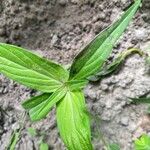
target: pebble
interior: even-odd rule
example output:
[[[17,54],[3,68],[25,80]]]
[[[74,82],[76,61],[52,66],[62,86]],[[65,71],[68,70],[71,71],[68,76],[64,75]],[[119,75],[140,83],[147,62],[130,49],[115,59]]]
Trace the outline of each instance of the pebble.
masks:
[[[59,0],[58,2],[61,6],[65,6],[68,2],[68,0]]]
[[[52,38],[51,43],[52,45],[56,44],[56,43],[58,40],[58,36],[55,34]]]
[[[111,109],[113,105],[113,102],[111,98],[111,101],[106,100],[105,105],[105,106],[107,109]],[[110,98],[109,97],[109,99],[110,99]]]
[[[107,84],[101,84],[101,86],[100,86],[103,91],[109,90],[107,89],[109,88]]]
[[[12,124],[12,130],[16,130],[20,128],[20,124],[19,126],[18,122],[14,122],[16,123]]]
[[[86,91],[88,96],[89,96],[90,99],[94,100],[98,97],[97,96],[95,91]]]
[[[126,4],[128,1],[129,0],[121,0],[121,3]]]
[[[120,121],[122,125],[127,126],[129,122],[129,119],[126,115],[125,117],[121,117],[121,120]]]
[[[147,33],[148,31],[144,28],[138,28],[140,29],[136,29],[135,32],[135,36],[136,40],[141,40],[145,39],[148,35]]]
[[[137,127],[135,123],[134,122],[130,122],[128,128],[130,132],[131,130],[131,132],[135,131],[136,127]]]
[[[71,0],[71,3],[76,4],[80,3],[79,2],[79,0]]]
[[[4,36],[5,34],[5,29],[1,28],[0,31],[0,36]]]

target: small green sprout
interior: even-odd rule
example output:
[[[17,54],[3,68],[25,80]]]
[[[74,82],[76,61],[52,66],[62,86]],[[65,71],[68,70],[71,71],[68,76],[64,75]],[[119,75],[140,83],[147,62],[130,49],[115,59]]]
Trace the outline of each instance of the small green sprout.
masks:
[[[63,139],[64,143],[68,150],[93,150],[93,146],[91,140],[90,120],[88,115],[85,113],[87,110],[84,97],[82,90],[88,83],[88,78],[98,73],[107,59],[110,55],[112,51],[114,45],[122,34],[126,28],[141,4],[141,0],[136,0],[125,12],[119,20],[114,23],[109,27],[97,35],[74,59],[69,71],[65,69],[60,65],[53,62],[40,57],[26,50],[26,49],[11,45],[2,43],[0,43],[0,72],[12,79],[26,86],[37,90],[42,92],[41,94],[28,100],[23,102],[22,106],[29,111],[29,114],[32,121],[38,121],[46,117],[53,106],[56,105],[56,110],[57,124],[60,134],[61,138]]]
[[[5,149],[8,150],[15,150],[16,145],[19,140],[20,140],[21,136],[21,132],[24,127],[24,125],[26,117],[26,112],[23,112],[21,116],[21,119],[19,121],[19,129],[14,130],[12,134],[8,145]]]
[[[111,144],[109,144],[108,150],[121,150],[119,145],[115,143]]]
[[[49,150],[49,147],[47,143],[44,143],[43,140],[40,144],[40,150]]]
[[[135,150],[150,150],[150,136],[146,134],[143,134],[140,138],[135,140]]]
[[[31,127],[30,127],[27,129],[29,134],[33,137],[38,136],[36,135],[40,136],[39,146],[39,150],[48,150],[49,149],[49,145],[45,142],[44,143],[45,135],[45,134],[38,132],[35,128]]]
[[[30,127],[27,129],[29,134],[34,137],[35,136],[37,135],[37,132],[35,128]]]

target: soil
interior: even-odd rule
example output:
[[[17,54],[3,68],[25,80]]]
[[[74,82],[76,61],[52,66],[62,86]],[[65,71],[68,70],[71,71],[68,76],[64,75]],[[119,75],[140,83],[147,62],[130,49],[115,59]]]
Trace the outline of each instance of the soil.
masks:
[[[128,7],[132,1],[128,0],[54,0],[0,0],[0,42],[4,42],[13,44],[24,47],[47,58],[58,62],[64,65],[70,64],[76,54],[97,34],[117,19]],[[97,83],[90,83],[84,90],[89,111],[96,117],[92,119],[100,118],[101,121],[92,124],[92,136],[93,144],[96,150],[103,150],[103,145],[99,138],[99,135],[95,135],[100,129],[107,141],[119,143],[121,150],[133,150],[134,145],[133,141],[143,133],[149,133],[150,129],[150,117],[146,115],[147,105],[136,105],[130,104],[129,97],[137,97],[149,94],[150,88],[150,81],[149,72],[145,64],[145,60],[137,54],[134,54],[126,60],[121,68],[121,70]],[[21,115],[24,111],[20,103],[38,93],[36,91],[27,88],[1,75],[0,76],[0,108],[4,111],[0,111],[0,150],[4,150],[8,144],[13,130],[18,129]],[[64,146],[59,137],[56,124],[55,113],[55,107],[49,114],[47,118],[39,122],[33,123],[30,121],[29,117],[26,118],[25,125],[21,133],[21,137],[16,147],[17,150],[38,150],[41,137],[41,135],[44,135],[44,139],[49,145],[51,150],[65,150]],[[130,47],[136,47],[146,51],[150,46],[150,0],[144,0],[143,5],[135,16],[133,20],[124,34],[115,46],[112,54],[109,60],[115,58],[116,54]],[[32,137],[27,130],[30,126],[36,129],[38,133],[36,136]]]

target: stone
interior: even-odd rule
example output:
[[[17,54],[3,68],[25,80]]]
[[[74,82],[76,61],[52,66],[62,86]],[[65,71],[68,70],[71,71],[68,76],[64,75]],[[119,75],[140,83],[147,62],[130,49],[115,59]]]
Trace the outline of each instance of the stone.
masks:
[[[123,117],[122,116],[120,121],[122,125],[127,126],[129,122],[129,118],[126,116]]]
[[[147,33],[148,31],[144,28],[138,28],[140,29],[136,29],[135,32],[135,36],[136,40],[141,40],[145,39],[148,35]]]
[[[79,0],[71,0],[71,3],[76,4],[80,3],[79,2]]]
[[[58,2],[61,6],[65,6],[68,2],[68,0],[59,0]]]

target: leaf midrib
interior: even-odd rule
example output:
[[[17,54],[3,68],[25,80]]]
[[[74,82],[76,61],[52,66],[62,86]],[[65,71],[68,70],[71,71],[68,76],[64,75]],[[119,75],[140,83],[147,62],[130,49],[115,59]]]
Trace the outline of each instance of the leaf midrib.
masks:
[[[3,57],[0,57],[0,58],[5,59],[9,62],[13,63],[19,66],[20,68],[17,68],[17,67],[13,67],[8,65],[8,64],[2,64],[2,65],[7,66],[14,69],[16,68],[16,69],[21,69],[21,68],[25,70],[29,70],[33,72],[34,72],[39,74],[42,75],[44,77],[50,80],[52,80],[53,79],[55,81],[62,84],[62,82],[53,78],[52,79],[49,76],[46,76],[46,75],[39,72],[37,71],[28,67],[24,67],[24,66],[19,65],[16,63],[12,61]],[[6,71],[4,69],[1,70]],[[16,75],[15,73],[14,75]],[[1,65],[1,64],[0,64]]]

